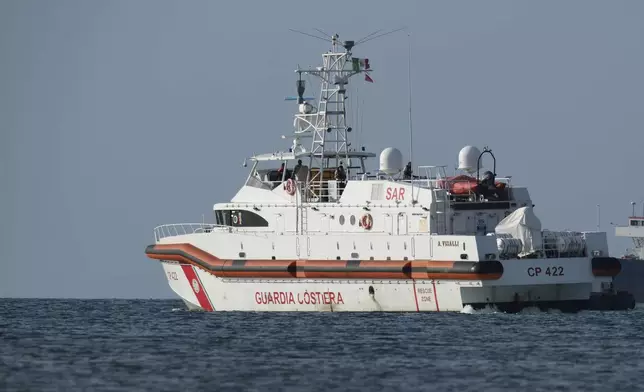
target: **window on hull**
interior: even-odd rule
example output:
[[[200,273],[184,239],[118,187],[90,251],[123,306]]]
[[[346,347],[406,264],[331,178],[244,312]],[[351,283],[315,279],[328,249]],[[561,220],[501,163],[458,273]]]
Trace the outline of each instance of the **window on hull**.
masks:
[[[245,210],[215,210],[215,216],[216,224],[225,226],[242,227],[268,227],[269,225],[267,221],[261,216],[251,211]]]

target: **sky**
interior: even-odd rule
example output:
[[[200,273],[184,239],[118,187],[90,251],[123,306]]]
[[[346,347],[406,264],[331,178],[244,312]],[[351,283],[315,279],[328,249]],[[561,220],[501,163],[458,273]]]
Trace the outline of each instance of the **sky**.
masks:
[[[279,135],[291,133],[295,105],[283,98],[295,94],[295,67],[318,64],[329,44],[288,31],[292,28],[316,34],[314,28],[340,34],[341,39],[358,39],[378,29],[408,28],[410,36],[402,31],[355,47],[354,56],[369,58],[375,83],[357,82],[364,115],[360,140],[373,153],[393,145],[408,155],[408,38],[412,47],[412,68],[414,161],[419,165],[456,165],[459,151],[464,145],[489,146],[496,156],[498,176],[512,175],[514,185],[527,186],[544,229],[595,230],[600,204],[600,229],[608,231],[611,251],[619,257],[631,241],[616,238],[610,222],[625,224],[633,200],[641,214],[644,190],[644,2],[583,0],[555,1],[331,1],[323,3],[295,1],[5,0],[0,2],[0,228],[0,297],[125,298],[174,298],[158,262],[145,257],[144,248],[153,242],[153,227],[169,223],[211,221],[213,203],[230,200],[245,180],[248,169],[241,166],[244,157],[290,147]]]

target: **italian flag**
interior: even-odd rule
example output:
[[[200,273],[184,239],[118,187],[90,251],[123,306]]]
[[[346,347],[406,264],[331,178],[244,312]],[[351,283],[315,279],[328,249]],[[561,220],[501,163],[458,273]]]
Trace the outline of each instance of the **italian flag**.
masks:
[[[370,69],[370,67],[369,60],[365,58],[364,59],[358,58],[352,58],[352,62],[353,70],[357,72],[361,71],[362,70],[366,70]]]

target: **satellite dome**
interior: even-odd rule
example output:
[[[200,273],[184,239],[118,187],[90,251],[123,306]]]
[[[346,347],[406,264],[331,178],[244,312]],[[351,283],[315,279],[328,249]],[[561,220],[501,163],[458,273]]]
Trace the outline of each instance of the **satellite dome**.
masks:
[[[403,170],[403,157],[401,152],[397,149],[392,147],[388,147],[383,150],[380,155],[380,171],[385,173],[389,175],[394,175],[398,173]]]
[[[481,153],[479,149],[473,146],[465,146],[460,150],[459,155],[459,165],[458,169],[463,170],[469,173],[474,173],[477,169],[478,160]]]

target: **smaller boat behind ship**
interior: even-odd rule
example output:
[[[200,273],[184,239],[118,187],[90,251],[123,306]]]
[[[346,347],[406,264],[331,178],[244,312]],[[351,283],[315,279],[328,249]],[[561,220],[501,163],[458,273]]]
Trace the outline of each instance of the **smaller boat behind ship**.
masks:
[[[628,218],[626,225],[615,227],[615,235],[619,237],[624,237],[631,238],[633,242],[633,248],[629,249],[626,254],[621,257],[622,270],[620,274],[615,277],[614,287],[614,291],[619,292],[632,294],[636,302],[644,302],[644,286],[642,283],[644,280],[644,200],[642,203],[642,215],[638,216],[635,213],[635,202],[631,203],[633,210],[632,214]]]
[[[297,69],[297,105],[292,145],[288,150],[253,156],[248,178],[232,200],[214,204],[214,224],[165,224],[154,229],[155,243],[146,247],[147,256],[160,261],[171,288],[191,310],[219,311],[460,311],[468,305],[474,308],[493,307],[512,313],[527,307],[553,308],[568,312],[594,308],[596,295],[611,299],[608,289],[621,268],[620,260],[610,256],[605,232],[543,231],[527,188],[511,184],[510,178],[496,177],[496,158],[491,150],[467,146],[459,152],[459,174],[447,177],[446,166],[417,166],[414,173],[411,162],[404,166],[401,151],[390,147],[381,152],[377,171],[369,163],[376,154],[352,146],[345,105],[351,78],[361,74],[371,82],[369,59],[353,57],[354,41],[341,42],[336,34],[331,39],[331,50],[322,54],[322,65],[314,69]],[[304,74],[320,78],[321,84],[317,101],[305,97]],[[484,156],[493,163],[490,170],[481,169]]]

